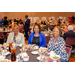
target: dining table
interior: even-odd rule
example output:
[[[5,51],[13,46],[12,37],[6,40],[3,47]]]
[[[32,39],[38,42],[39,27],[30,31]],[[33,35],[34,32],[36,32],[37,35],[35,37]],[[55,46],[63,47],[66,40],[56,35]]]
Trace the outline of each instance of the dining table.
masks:
[[[37,57],[40,55],[35,55],[31,54],[31,51],[26,51],[26,53],[27,53],[29,57],[29,61],[26,62],[38,62]],[[20,49],[22,48],[18,46],[16,48],[16,56],[20,53],[21,53]],[[11,58],[11,54],[10,54],[6,56],[6,59],[10,60]]]
[[[31,53],[33,51],[29,50],[29,51],[26,51],[26,53],[28,54],[29,57],[29,61],[26,61],[26,62],[40,62],[39,60],[37,60],[37,57],[39,57],[39,55],[37,54],[35,55]],[[16,47],[16,56],[22,52],[20,51],[21,47],[18,46]],[[11,54],[10,54],[6,56],[6,59],[11,60]],[[53,62],[53,60],[49,57],[47,58],[47,62]],[[60,59],[57,60],[57,62],[60,62]],[[25,61],[21,61],[21,62],[25,62]],[[43,62],[43,61],[42,62]]]

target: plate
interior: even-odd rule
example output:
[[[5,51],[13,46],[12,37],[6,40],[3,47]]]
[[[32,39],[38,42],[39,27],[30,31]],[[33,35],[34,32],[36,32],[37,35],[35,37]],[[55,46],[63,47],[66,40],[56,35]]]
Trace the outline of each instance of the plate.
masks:
[[[4,59],[0,60],[0,62],[9,62],[9,60],[7,59]]]
[[[37,60],[40,60],[40,56],[39,57],[38,55]]]
[[[59,55],[54,55],[56,56],[50,56],[51,59],[55,61],[61,58],[60,57]]]
[[[6,59],[5,58],[2,54],[0,57],[0,61],[2,59]]]
[[[39,52],[37,51],[32,51],[31,53],[35,55],[39,54]]]

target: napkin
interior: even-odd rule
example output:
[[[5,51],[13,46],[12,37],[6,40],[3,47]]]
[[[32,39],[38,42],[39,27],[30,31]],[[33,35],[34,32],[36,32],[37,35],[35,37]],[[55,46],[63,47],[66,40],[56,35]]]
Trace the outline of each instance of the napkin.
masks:
[[[51,62],[53,62],[53,60],[52,59],[48,57],[47,60]],[[61,62],[59,58],[56,62]]]

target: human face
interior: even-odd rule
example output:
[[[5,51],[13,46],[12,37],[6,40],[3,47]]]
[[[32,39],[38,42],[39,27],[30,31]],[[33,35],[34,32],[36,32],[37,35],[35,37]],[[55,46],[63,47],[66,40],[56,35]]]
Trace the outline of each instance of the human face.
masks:
[[[13,28],[13,32],[15,33],[16,36],[18,33],[19,29],[20,28],[17,27]]]
[[[55,38],[58,37],[59,37],[60,33],[59,34],[59,29],[58,28],[54,28],[53,30],[53,34]]]
[[[39,29],[38,26],[35,26],[34,28],[34,32],[37,33],[39,33]]]

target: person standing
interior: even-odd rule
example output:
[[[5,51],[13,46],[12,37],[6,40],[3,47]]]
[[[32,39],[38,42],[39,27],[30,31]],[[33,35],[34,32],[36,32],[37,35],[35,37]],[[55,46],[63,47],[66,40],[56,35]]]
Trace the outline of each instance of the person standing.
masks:
[[[28,33],[30,25],[30,18],[29,20],[28,15],[25,15],[25,25],[24,27],[25,31],[25,35],[27,41],[28,39]]]

